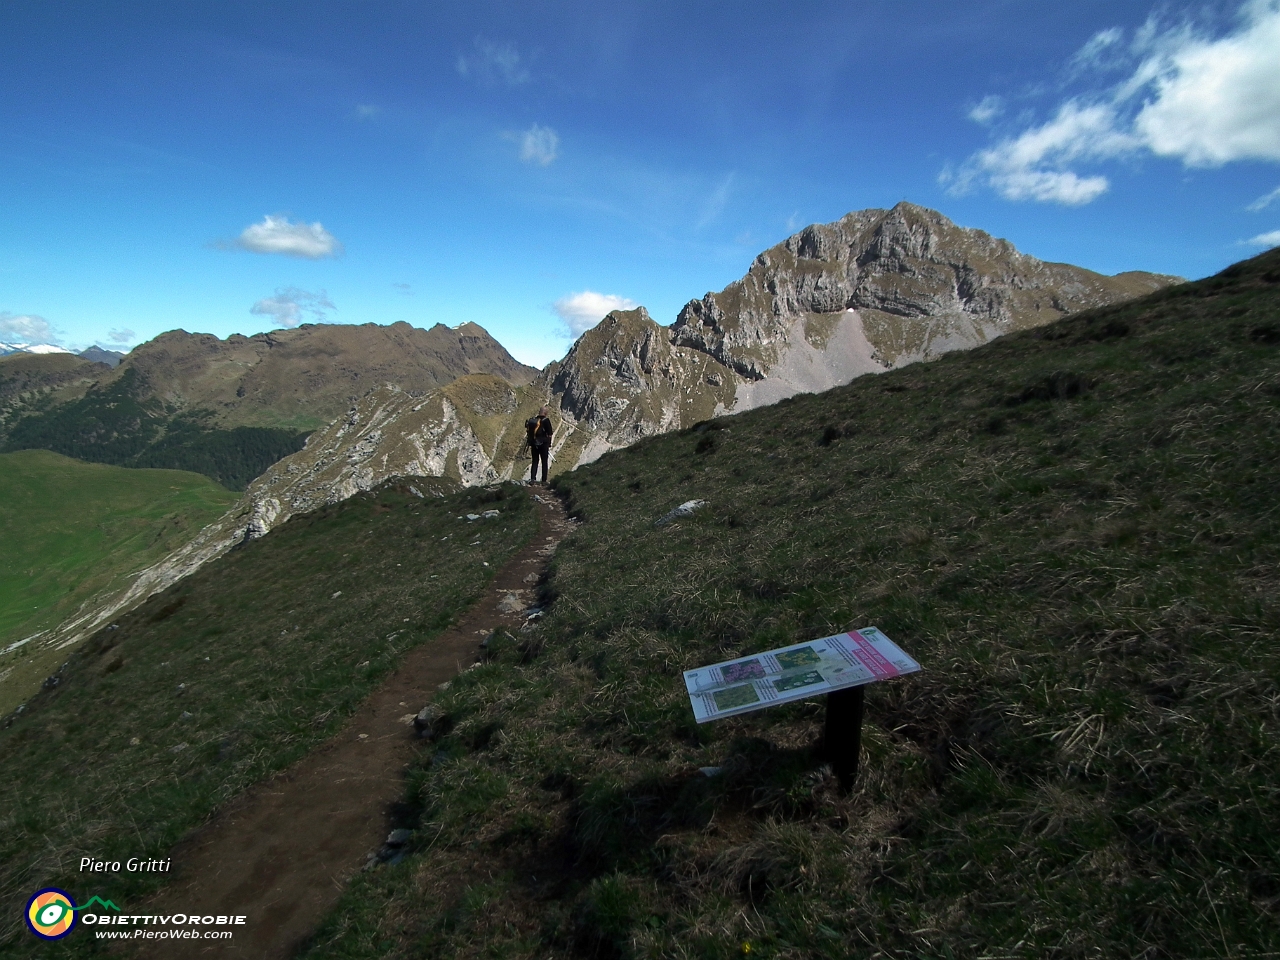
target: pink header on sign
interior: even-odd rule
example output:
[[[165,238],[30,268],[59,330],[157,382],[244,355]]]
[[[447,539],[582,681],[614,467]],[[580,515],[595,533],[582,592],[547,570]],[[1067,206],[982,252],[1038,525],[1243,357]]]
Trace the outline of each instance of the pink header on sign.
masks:
[[[884,658],[878,650],[858,632],[854,631],[847,634],[853,644],[855,654],[877,679],[898,675],[898,670]]]

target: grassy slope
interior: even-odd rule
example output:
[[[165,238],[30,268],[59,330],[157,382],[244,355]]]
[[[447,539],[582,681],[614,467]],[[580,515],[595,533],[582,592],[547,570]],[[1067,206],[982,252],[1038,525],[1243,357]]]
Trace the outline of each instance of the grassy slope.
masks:
[[[534,534],[538,517],[526,495],[503,488],[422,500],[404,490],[386,489],[290,521],[266,537],[201,569],[88,641],[62,673],[58,687],[37,697],[0,738],[0,956],[41,955],[19,919],[26,896],[45,883],[80,889],[78,857],[160,856],[219,804],[292,761],[333,733],[355,706],[393,666],[400,652],[430,639],[481,592],[490,575]],[[129,875],[104,880],[100,896],[135,903],[148,888]],[[456,516],[483,503],[502,512],[500,518],[470,525]],[[66,956],[67,946],[91,952],[93,940],[81,937],[47,949],[48,956]]]
[[[96,593],[123,585],[128,577],[165,556],[223,513],[238,497],[201,475],[171,470],[138,470],[84,463],[48,451],[34,450],[0,455],[0,538],[5,560],[0,566],[0,651],[67,618]],[[66,653],[42,648],[38,639],[0,657],[0,716],[8,712],[30,695],[66,658]]]
[[[456,725],[430,764],[415,774],[411,799],[422,809],[416,856],[358,879],[307,954],[309,958],[623,956],[718,957],[975,956],[1245,956],[1280,950],[1280,716],[1280,512],[1280,251],[1206,280],[837,389],[635,445],[556,481],[586,523],[559,551],[549,588],[558,597],[538,633],[457,681],[442,701]],[[869,623],[878,625],[924,664],[923,673],[869,690],[862,776],[847,799],[810,754],[821,724],[821,703],[789,705],[699,727],[693,723],[680,670]],[[694,518],[657,530],[652,520],[692,497],[710,501]]]

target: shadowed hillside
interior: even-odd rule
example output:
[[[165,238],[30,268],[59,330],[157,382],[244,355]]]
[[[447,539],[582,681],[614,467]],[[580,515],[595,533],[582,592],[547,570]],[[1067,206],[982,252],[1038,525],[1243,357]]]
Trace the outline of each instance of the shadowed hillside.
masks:
[[[79,858],[159,858],[217,807],[330,738],[409,649],[429,642],[481,593],[494,571],[527,542],[538,528],[537,514],[524,490],[472,490],[451,496],[447,483],[421,479],[391,485],[295,520],[191,577],[111,624],[73,652],[47,688],[0,725],[0,957],[103,956],[91,934],[82,929],[66,941],[41,944],[23,928],[22,907],[35,889],[51,884],[121,902],[133,905],[168,877],[125,872],[89,878],[78,873]],[[474,511],[493,511],[474,525],[459,515]]]

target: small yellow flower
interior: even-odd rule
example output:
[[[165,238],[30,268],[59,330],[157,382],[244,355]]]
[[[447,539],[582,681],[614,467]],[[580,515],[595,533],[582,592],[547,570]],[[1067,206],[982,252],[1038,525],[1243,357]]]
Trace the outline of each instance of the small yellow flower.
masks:
[[[744,956],[749,955],[754,951],[749,941],[743,941],[740,946],[741,952]]]

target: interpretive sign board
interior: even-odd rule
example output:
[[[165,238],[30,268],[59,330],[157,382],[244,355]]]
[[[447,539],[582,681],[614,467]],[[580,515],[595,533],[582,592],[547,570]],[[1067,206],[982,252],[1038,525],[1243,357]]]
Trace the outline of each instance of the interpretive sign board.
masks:
[[[921,666],[874,626],[856,630],[684,672],[684,678],[696,721],[700,723],[749,712],[771,706],[854,687],[918,671]]]

